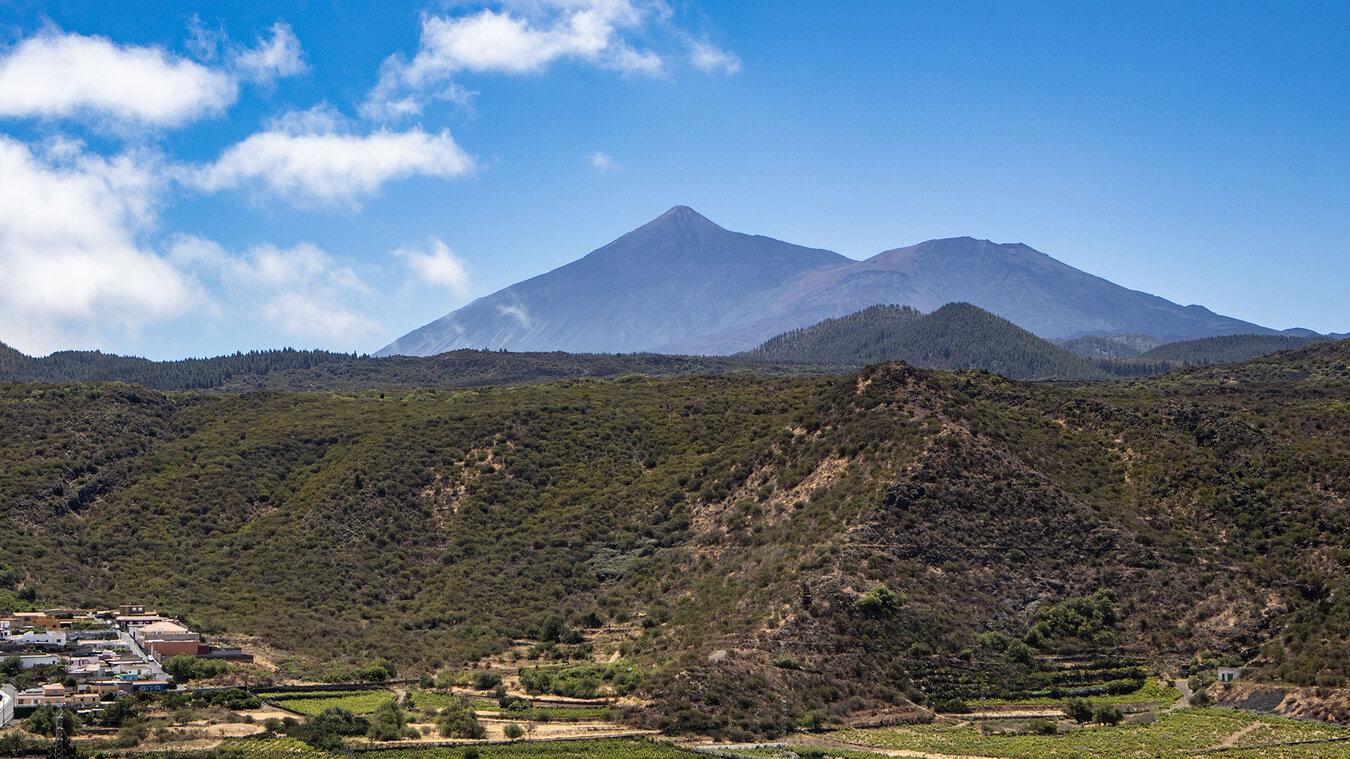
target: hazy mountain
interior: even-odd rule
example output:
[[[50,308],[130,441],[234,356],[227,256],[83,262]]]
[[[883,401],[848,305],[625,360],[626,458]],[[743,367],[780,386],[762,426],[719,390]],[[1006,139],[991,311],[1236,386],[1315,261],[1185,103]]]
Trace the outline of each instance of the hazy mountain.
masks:
[[[902,304],[928,313],[950,302],[969,302],[1046,338],[1066,338],[1087,334],[1138,333],[1169,341],[1228,334],[1277,334],[1273,330],[1214,313],[1200,306],[1181,306],[1159,297],[1127,289],[1078,270],[1022,244],[998,244],[966,237],[932,241],[888,251],[859,262],[834,253],[728,231],[681,205],[653,221],[577,261],[477,300],[393,342],[375,355],[429,355],[459,348],[503,348],[516,351],[636,352],[726,354],[746,350],[775,335],[879,304]]]
[[[1069,339],[1057,339],[1052,341],[1071,353],[1088,358],[1132,358],[1165,343],[1162,339],[1148,335],[1122,333],[1113,334],[1091,334]]]
[[[732,330],[765,314],[784,282],[807,271],[849,263],[849,259],[833,252],[806,248],[764,237],[728,232],[687,207],[677,206],[658,218],[577,261],[479,299],[395,341],[375,355],[429,355],[460,348],[619,353],[657,350],[698,335]]]
[[[1275,335],[1230,335],[1170,343],[1158,346],[1140,355],[1142,359],[1161,360],[1190,365],[1239,362],[1280,351],[1295,349],[1314,344],[1333,341],[1337,338],[1326,336],[1294,336],[1279,334]]]
[[[1241,333],[1274,334],[1274,330],[1216,314],[1197,304],[1183,307],[1162,298],[1126,288],[1081,271],[1020,243],[1004,244],[964,237],[930,241],[884,252],[864,261],[802,276],[786,287],[779,301],[797,311],[822,308],[834,304],[845,313],[878,303],[899,303],[927,312],[951,302],[968,302],[1003,317],[1044,338],[1071,337],[1091,333],[1140,333],[1168,340]]]

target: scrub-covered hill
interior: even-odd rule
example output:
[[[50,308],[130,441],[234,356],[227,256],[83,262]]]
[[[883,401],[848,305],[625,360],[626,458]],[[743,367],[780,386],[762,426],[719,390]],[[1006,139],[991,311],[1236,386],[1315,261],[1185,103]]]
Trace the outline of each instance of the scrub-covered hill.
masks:
[[[843,378],[626,378],[472,390],[171,396],[125,385],[0,385],[0,552],[11,567],[0,600],[12,605],[20,594],[59,604],[104,604],[136,598],[210,629],[252,634],[292,656],[280,662],[286,672],[336,675],[384,656],[405,673],[436,670],[494,653],[557,617],[574,626],[642,617],[623,649],[653,705],[627,718],[666,728],[740,736],[773,734],[812,714],[877,713],[1030,690],[1047,677],[1035,656],[1075,653],[1177,663],[1204,649],[1241,658],[1290,683],[1336,685],[1350,673],[1343,642],[1350,633],[1350,521],[1344,503],[1350,488],[1350,343],[1329,343],[1254,361],[1119,383],[1057,387],[1019,383],[981,372],[944,373],[884,363]]]

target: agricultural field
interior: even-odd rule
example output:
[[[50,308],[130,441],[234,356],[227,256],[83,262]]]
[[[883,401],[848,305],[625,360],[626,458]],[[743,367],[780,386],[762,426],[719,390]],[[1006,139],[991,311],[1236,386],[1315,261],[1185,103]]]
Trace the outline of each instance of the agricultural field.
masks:
[[[1221,709],[1191,709],[1164,713],[1150,724],[1076,727],[1056,735],[987,735],[975,724],[909,726],[898,728],[840,730],[830,735],[838,741],[859,746],[863,750],[855,759],[865,756],[867,748],[916,751],[959,756],[996,757],[1010,759],[1082,758],[1112,759],[1181,756],[1203,753],[1246,759],[1350,759],[1350,728]]]
[[[640,739],[592,739],[557,741],[525,741],[507,744],[479,745],[460,747],[431,747],[382,750],[374,753],[379,759],[465,759],[466,755],[480,759],[697,759],[703,755],[680,749],[666,743]],[[226,759],[266,759],[288,757],[339,757],[340,754],[316,750],[297,740],[283,737],[238,739],[223,742],[216,755]]]
[[[474,746],[480,759],[698,759],[704,755],[681,749],[667,743],[642,739],[597,739],[568,741],[528,741],[505,744]],[[389,750],[379,752],[379,759],[464,759],[465,748],[434,747]]]
[[[1181,697],[1181,692],[1172,686],[1164,684],[1156,678],[1149,678],[1138,690],[1128,693],[1084,696],[1095,705],[1108,704],[1120,706],[1147,703],[1158,703],[1170,705]],[[969,702],[970,709],[977,711],[994,707],[1014,706],[1023,707],[1043,706],[1054,707],[1064,705],[1072,696],[1063,698],[1035,697],[1020,699],[983,699]]]
[[[533,707],[522,709],[508,709],[491,700],[470,697],[469,701],[474,710],[481,713],[494,713],[509,717],[527,720],[565,722],[605,720],[612,718],[612,710],[606,706],[564,707]],[[458,697],[447,693],[431,691],[412,691],[410,695],[415,706],[422,709],[433,708],[441,709],[451,705]]]
[[[326,709],[336,707],[345,709],[357,715],[371,714],[377,710],[380,705],[395,698],[395,694],[389,691],[377,690],[362,690],[358,691],[324,693],[320,697],[312,693],[298,694],[269,694],[269,699],[282,708],[312,716],[317,715]]]
[[[265,736],[229,739],[222,741],[213,754],[220,759],[283,759],[305,759],[309,757],[330,757],[336,755],[316,749],[297,739],[284,736],[266,735]],[[127,756],[138,756],[131,754]]]

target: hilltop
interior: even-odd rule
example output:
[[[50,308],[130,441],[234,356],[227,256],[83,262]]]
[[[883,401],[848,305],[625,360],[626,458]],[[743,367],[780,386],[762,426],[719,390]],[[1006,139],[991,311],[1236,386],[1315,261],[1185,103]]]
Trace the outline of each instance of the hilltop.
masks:
[[[952,303],[926,315],[908,307],[875,306],[856,313],[776,336],[750,351],[735,356],[743,359],[784,363],[823,363],[858,366],[886,361],[901,361],[914,366],[949,370],[980,369],[1016,379],[1098,381],[1127,376],[1142,376],[1166,371],[1174,366],[1165,361],[1095,361],[1073,354],[1000,317],[966,303]]]

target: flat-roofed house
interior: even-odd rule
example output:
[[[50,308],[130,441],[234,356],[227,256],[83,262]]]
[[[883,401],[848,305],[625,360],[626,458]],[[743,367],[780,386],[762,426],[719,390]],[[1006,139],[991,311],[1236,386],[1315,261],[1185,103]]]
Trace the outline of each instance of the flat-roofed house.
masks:
[[[159,621],[138,627],[132,634],[135,639],[143,643],[155,640],[164,641],[200,641],[200,635],[175,621]]]

